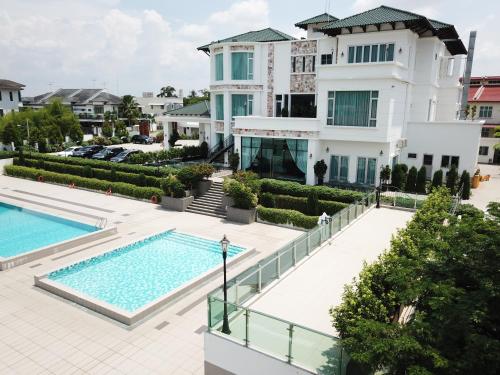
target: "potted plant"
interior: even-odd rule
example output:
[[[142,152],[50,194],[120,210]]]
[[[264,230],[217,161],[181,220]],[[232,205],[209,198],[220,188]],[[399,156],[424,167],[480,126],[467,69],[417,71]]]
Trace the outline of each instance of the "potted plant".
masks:
[[[227,206],[227,220],[248,224],[253,223],[256,217],[256,207],[258,202],[257,195],[253,193],[251,188],[235,180],[230,180],[224,187],[226,192],[233,200],[235,204]]]
[[[480,169],[477,169],[472,179],[472,182],[471,187],[474,188],[478,188],[478,187],[480,183]]]
[[[326,173],[327,169],[327,166],[324,160],[323,159],[321,160],[316,162],[314,166],[314,172],[316,176],[318,181],[318,185],[323,185],[324,177]]]
[[[229,155],[229,165],[234,175],[237,172],[240,161],[240,158],[238,153],[233,153]]]
[[[211,188],[212,184],[212,180],[209,179],[215,171],[215,168],[210,164],[206,163],[202,163],[194,166],[193,165],[194,173],[198,178],[197,184],[195,188],[197,197],[203,195]]]
[[[185,186],[182,183],[175,175],[170,175],[161,181],[161,186],[165,194],[162,198],[161,202],[162,206],[168,209],[179,211],[185,211],[188,206],[194,201],[194,196],[190,195],[186,196]]]

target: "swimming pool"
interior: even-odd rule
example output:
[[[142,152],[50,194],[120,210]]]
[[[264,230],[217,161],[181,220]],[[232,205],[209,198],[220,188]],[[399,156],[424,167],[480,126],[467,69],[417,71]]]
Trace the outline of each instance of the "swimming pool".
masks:
[[[16,206],[0,202],[0,237],[2,240],[0,247],[0,258],[9,258],[17,256],[58,243],[72,239],[98,231],[100,228],[74,221],[26,209]]]
[[[82,298],[91,302],[81,304],[109,315],[108,310],[118,311],[124,319],[117,318],[112,312],[111,317],[129,324],[138,320],[137,313],[156,303],[175,291],[205,276],[222,264],[221,248],[219,242],[182,233],[172,230],[155,235],[49,273],[42,280],[42,284],[48,284],[50,291],[60,294],[54,287],[64,291],[64,297],[75,300],[68,293],[73,293],[78,296],[76,302],[81,303]],[[229,244],[228,259],[235,258],[246,249],[242,247]],[[95,307],[104,305],[105,309]]]

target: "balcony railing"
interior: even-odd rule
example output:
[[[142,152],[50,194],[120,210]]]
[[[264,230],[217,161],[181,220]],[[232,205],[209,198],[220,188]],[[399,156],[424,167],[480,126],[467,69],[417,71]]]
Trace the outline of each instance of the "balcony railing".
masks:
[[[288,363],[310,371],[340,375],[344,373],[350,358],[340,346],[338,338],[243,306],[243,304],[259,294],[265,288],[295,266],[300,261],[310,255],[339,231],[368,210],[375,202],[375,193],[371,192],[362,199],[350,205],[331,217],[330,221],[307,232],[284,246],[274,253],[243,272],[228,282],[228,298],[227,307],[231,334],[222,333],[223,312],[224,308],[223,289],[219,288],[208,295],[208,327],[210,332],[228,337],[238,343],[273,356]]]

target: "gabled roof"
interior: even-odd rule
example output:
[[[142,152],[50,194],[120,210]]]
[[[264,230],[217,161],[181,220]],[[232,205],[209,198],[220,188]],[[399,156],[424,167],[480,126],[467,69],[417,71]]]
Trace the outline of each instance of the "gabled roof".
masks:
[[[271,28],[268,28],[256,31],[252,31],[217,41],[213,41],[206,45],[197,48],[197,49],[208,53],[211,44],[231,42],[269,42],[291,40],[295,40],[295,38],[287,34],[275,29]]]
[[[203,100],[203,101],[177,109],[172,110],[165,113],[167,115],[174,116],[205,117],[210,118],[210,102],[207,100]]]
[[[0,88],[7,89],[16,90],[20,90],[25,87],[25,85],[9,80],[4,79],[0,79]]]
[[[121,98],[115,95],[105,92],[104,89],[59,89],[52,92],[36,96],[31,99],[29,97],[22,101],[29,105],[46,105],[56,98],[60,99],[64,104],[80,105],[84,105],[96,102],[103,102],[107,104],[117,104],[121,103]]]
[[[466,54],[467,52],[453,25],[438,21],[428,19],[424,16],[410,12],[386,6],[382,6],[342,19],[334,21],[317,29],[331,36],[340,35],[343,29],[347,29],[351,32],[354,27],[360,27],[364,29],[369,25],[373,25],[379,27],[383,24],[392,24],[394,28],[395,22],[402,22],[408,28],[420,35],[428,31],[443,40],[451,54]]]
[[[500,86],[483,86],[479,87],[470,87],[468,94],[468,102],[500,102]]]
[[[297,23],[294,25],[297,27],[307,30],[307,26],[313,24],[327,23],[338,20],[338,18],[331,15],[327,13],[323,13],[323,14],[318,15]]]

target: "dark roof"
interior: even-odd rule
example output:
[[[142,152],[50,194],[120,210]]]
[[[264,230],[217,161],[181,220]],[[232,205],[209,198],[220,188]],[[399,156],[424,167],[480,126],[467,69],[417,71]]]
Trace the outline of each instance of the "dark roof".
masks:
[[[331,15],[327,13],[323,13],[323,14],[318,15],[297,23],[294,25],[297,27],[307,30],[307,26],[313,24],[326,23],[338,20],[338,18]]]
[[[119,96],[114,95],[103,91],[100,94],[95,97],[91,99],[91,102],[104,102],[108,104],[120,104],[122,100]]]
[[[268,28],[256,31],[252,31],[234,36],[224,39],[212,42],[206,45],[196,48],[203,51],[209,52],[209,48],[211,44],[219,43],[232,42],[271,42],[276,41],[295,40],[295,38],[289,35],[275,29],[271,28]]]
[[[55,91],[47,93],[23,100],[27,105],[42,105],[49,104],[54,98],[59,98],[63,103],[77,105],[83,105],[95,102],[103,102],[107,104],[118,104],[121,102],[121,98],[115,95],[107,93],[102,89],[59,89]]]
[[[438,21],[428,19],[424,16],[410,12],[386,6],[382,6],[342,19],[335,21],[323,26],[318,27],[318,30],[332,36],[340,34],[344,28],[352,31],[352,27],[360,27],[364,28],[369,25],[374,25],[378,27],[382,24],[393,24],[397,22],[403,22],[405,26],[420,35],[428,31],[435,35],[444,41],[451,54],[466,54],[467,52],[453,25]]]
[[[206,117],[210,118],[210,102],[204,99],[203,101],[193,104],[176,109],[166,112],[167,115],[175,116]]]
[[[20,90],[25,87],[25,85],[9,80],[4,79],[0,79],[0,88],[16,90]]]

